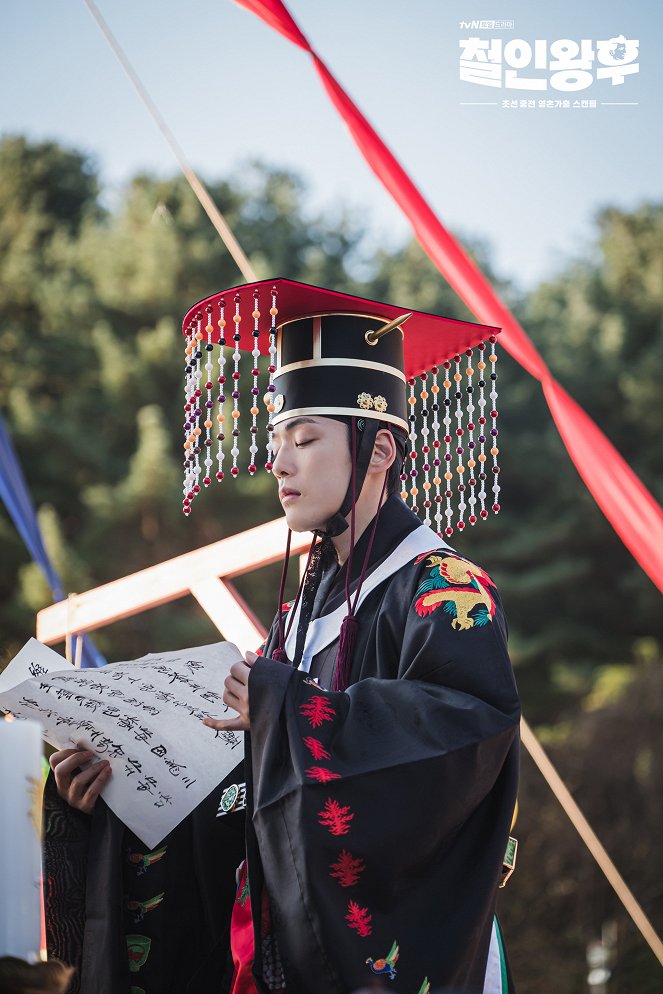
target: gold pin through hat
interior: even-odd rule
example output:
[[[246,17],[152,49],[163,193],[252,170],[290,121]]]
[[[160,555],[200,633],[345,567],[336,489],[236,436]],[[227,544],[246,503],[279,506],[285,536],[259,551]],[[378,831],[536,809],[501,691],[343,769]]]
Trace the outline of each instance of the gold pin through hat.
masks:
[[[377,345],[379,339],[395,329],[400,327],[411,317],[413,312],[409,312],[397,317],[379,329],[375,330],[368,330],[365,334],[365,339],[368,344],[372,346]]]

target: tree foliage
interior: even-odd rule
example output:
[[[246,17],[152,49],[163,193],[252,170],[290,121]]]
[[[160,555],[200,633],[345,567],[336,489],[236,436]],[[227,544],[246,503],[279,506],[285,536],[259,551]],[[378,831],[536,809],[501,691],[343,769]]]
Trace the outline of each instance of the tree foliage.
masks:
[[[33,145],[20,138],[5,138],[0,145],[0,398],[36,504],[48,506],[66,588],[79,592],[277,516],[279,509],[268,478],[232,484],[197,506],[190,522],[182,520],[180,459],[182,355],[179,320],[192,301],[239,281],[234,265],[183,179],[159,181],[140,175],[130,183],[116,212],[101,209],[96,172],[88,159],[50,144]],[[333,284],[341,279],[344,258],[353,251],[360,235],[351,225],[302,216],[302,181],[287,172],[269,171],[257,164],[244,171],[241,184],[214,182],[209,189],[260,271]],[[213,640],[216,632],[196,606],[182,602],[177,608],[159,609],[118,624],[95,636],[110,658],[129,658],[153,648]],[[33,611],[49,603],[49,594],[5,516],[1,520],[5,568],[2,580],[3,657],[10,657],[33,628]],[[266,624],[274,611],[273,569],[239,584]]]
[[[587,948],[606,934],[614,936],[609,951],[612,977],[606,988],[612,994],[655,994],[660,988],[660,966],[528,755],[523,755],[518,820],[513,833],[521,842],[515,871],[500,898],[498,907],[516,977],[522,994],[548,994],[552,990],[573,994],[586,990]],[[659,935],[663,926],[663,859],[657,843],[663,819],[660,785],[663,779],[663,759],[657,746],[663,709],[663,658],[654,643],[645,639],[637,646],[632,664],[617,671],[610,667],[601,668],[596,688],[582,700],[580,710],[572,723],[541,731],[551,759]]]

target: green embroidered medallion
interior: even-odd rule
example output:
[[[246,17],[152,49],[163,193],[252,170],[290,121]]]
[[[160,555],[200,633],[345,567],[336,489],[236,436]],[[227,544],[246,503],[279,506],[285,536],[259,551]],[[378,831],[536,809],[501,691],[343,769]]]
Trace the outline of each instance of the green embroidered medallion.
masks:
[[[129,961],[129,968],[131,972],[138,972],[145,963],[149,955],[151,944],[151,939],[147,936],[136,934],[130,934],[126,936],[128,957]]]
[[[224,813],[228,813],[233,810],[234,807],[237,802],[239,795],[239,787],[237,784],[233,784],[225,790],[221,799],[220,806]]]

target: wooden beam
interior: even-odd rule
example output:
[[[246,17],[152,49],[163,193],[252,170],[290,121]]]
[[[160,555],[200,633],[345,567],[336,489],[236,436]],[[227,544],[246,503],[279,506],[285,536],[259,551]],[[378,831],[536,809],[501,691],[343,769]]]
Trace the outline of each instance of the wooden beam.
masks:
[[[285,550],[287,531],[286,520],[282,517],[207,546],[82,593],[44,609],[37,614],[36,637],[47,645],[63,641],[69,633],[87,632],[189,594],[196,587],[214,577],[230,578],[281,560]],[[300,553],[310,545],[311,533],[292,535],[291,554]]]
[[[238,646],[243,653],[248,649],[256,650],[264,640],[266,632],[260,621],[232,584],[214,576],[195,584],[191,591],[193,595],[224,637]]]
[[[663,941],[657,932],[614,864],[543,748],[524,718],[521,718],[521,740],[558,801],[630,916],[659,962],[663,966]]]

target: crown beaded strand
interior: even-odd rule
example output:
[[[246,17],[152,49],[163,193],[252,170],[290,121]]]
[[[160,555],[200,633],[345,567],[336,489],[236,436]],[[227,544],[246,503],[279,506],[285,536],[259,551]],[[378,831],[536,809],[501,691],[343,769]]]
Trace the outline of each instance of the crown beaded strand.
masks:
[[[185,470],[183,510],[185,514],[189,514],[191,502],[200,491],[199,479],[200,469],[199,459],[201,430],[199,424],[201,414],[200,399],[202,395],[200,388],[201,369],[199,364],[203,354],[200,350],[202,316],[199,313],[187,332],[188,343],[185,350],[186,363],[185,412],[186,419],[184,424],[185,436],[185,458],[184,462]]]
[[[452,457],[451,452],[451,403],[450,394],[451,382],[449,378],[450,362],[446,360],[443,364],[445,372],[445,378],[443,384],[445,392],[444,403],[445,413],[443,421],[445,429],[444,441],[445,445],[445,452],[444,456],[445,470],[444,474],[446,503],[445,512],[446,522],[445,533],[447,537],[453,534],[452,518],[453,510],[451,503],[452,492],[451,488],[452,474],[450,470]]]
[[[277,342],[277,335],[276,318],[278,314],[276,287],[272,287],[271,295],[272,303],[270,308],[269,353],[269,383],[264,399],[268,415],[266,452],[267,450],[267,460],[264,468],[270,473],[273,467],[272,435],[273,427],[272,420],[275,409],[273,401],[275,391],[274,376],[276,370]]]
[[[184,421],[183,425],[184,435],[184,458],[183,462],[184,470],[183,493],[183,510],[185,514],[190,514],[190,503],[194,495],[191,489],[192,482],[191,475],[191,451],[192,447],[191,434],[191,413],[192,409],[191,396],[192,385],[191,366],[191,356],[193,351],[191,326],[185,333],[185,379],[184,394],[185,398],[184,409]]]
[[[207,324],[205,329],[207,340],[205,345],[206,357],[205,369],[206,373],[205,391],[206,390],[204,429],[205,427],[205,436],[204,442],[205,450],[205,475],[203,479],[203,485],[207,488],[211,483],[211,475],[212,459],[210,450],[212,445],[211,430],[213,425],[212,418],[212,412],[214,405],[212,397],[213,383],[211,378],[213,369],[212,356],[213,345],[211,339],[212,334],[214,330],[211,320],[212,306],[207,305]]]
[[[454,356],[455,369],[454,376],[456,405],[455,414],[457,423],[456,432],[457,448],[456,446],[457,462],[456,471],[458,475],[457,487],[459,495],[458,511],[459,515],[456,528],[460,531],[465,529],[464,514],[466,509],[464,480],[465,466],[463,461],[464,449],[462,442],[464,433],[462,422],[464,412],[462,402],[463,395],[461,388],[462,375],[460,371],[460,355]]]
[[[485,484],[486,478],[485,465],[486,461],[485,448],[485,427],[486,423],[485,412],[486,403],[485,392],[485,374],[486,364],[484,356],[486,345],[482,342],[478,347],[481,358],[477,365],[479,370],[480,378],[478,384],[480,393],[478,401],[479,413],[479,433],[478,440],[480,448],[478,457],[479,469],[478,477],[479,483],[480,517],[484,519],[488,518],[488,512],[485,506],[486,496]]]
[[[196,318],[196,330],[194,335],[195,347],[194,355],[195,365],[193,372],[193,378],[194,388],[191,401],[194,405],[193,416],[193,452],[194,456],[193,473],[194,484],[193,489],[195,494],[200,493],[200,437],[202,433],[200,422],[202,413],[201,404],[202,391],[200,387],[202,375],[201,363],[202,357],[201,344],[203,336],[202,327],[202,315],[199,311]]]
[[[430,452],[429,439],[430,431],[428,419],[429,415],[428,401],[429,395],[427,388],[428,373],[424,372],[420,376],[422,388],[420,394],[422,405],[421,413],[422,423],[421,433],[422,439],[421,453],[424,461],[422,468],[424,476],[422,487],[424,494],[423,498],[424,516],[424,524],[430,526],[431,522],[430,510],[431,506],[430,493],[431,488],[430,475]]]
[[[258,290],[254,290],[254,308],[252,314],[254,321],[252,354],[253,364],[252,374],[253,378],[251,391],[252,399],[252,405],[250,411],[252,418],[250,431],[251,435],[249,474],[253,476],[256,471],[256,457],[258,450],[256,443],[256,436],[258,431],[256,418],[259,412],[258,403],[259,390],[258,385],[258,377],[259,373],[258,362],[260,353],[258,343],[260,333],[259,328],[260,315]]]
[[[226,359],[225,352],[226,341],[225,336],[226,321],[225,316],[225,301],[221,298],[220,305],[220,315],[217,323],[219,328],[218,376],[217,380],[219,391],[217,399],[218,404],[217,423],[218,428],[217,439],[218,444],[217,451],[217,468],[216,478],[219,483],[224,479],[223,465],[224,456],[223,443],[225,439],[224,428],[225,416],[223,408],[225,401],[225,385],[226,381],[225,370]]]
[[[240,376],[239,363],[241,356],[239,349],[240,334],[239,327],[242,319],[240,313],[240,296],[236,293],[235,300],[235,314],[233,315],[234,329],[233,339],[234,343],[234,350],[232,356],[234,366],[232,375],[233,385],[232,395],[233,407],[231,414],[233,421],[233,427],[232,431],[233,443],[231,450],[232,462],[231,475],[236,478],[240,472],[237,463],[239,454],[238,439],[240,434],[239,423],[240,414],[239,405],[240,392],[239,385]]]
[[[470,513],[468,522],[473,526],[477,520],[475,511],[477,500],[475,470],[476,466],[475,451],[476,444],[474,437],[475,426],[474,421],[475,406],[473,400],[473,388],[472,378],[474,371],[472,364],[472,350],[470,349],[465,352],[469,360],[466,369],[467,383],[466,390],[468,397],[467,409],[468,417],[467,429],[468,433],[468,439],[467,443],[468,453],[467,465],[470,472],[468,481],[469,493],[468,501]]]
[[[433,432],[433,466],[434,472],[433,483],[435,487],[434,501],[435,505],[435,524],[438,535],[442,538],[442,520],[443,516],[442,507],[442,496],[440,490],[441,481],[440,470],[441,465],[439,432],[440,428],[439,415],[439,401],[438,366],[431,369],[432,381],[431,391],[433,398],[432,409],[434,417],[432,424]]]
[[[499,452],[497,445],[497,438],[498,434],[497,423],[498,412],[496,406],[498,396],[496,383],[497,379],[496,367],[497,357],[495,350],[496,342],[496,336],[491,336],[489,340],[492,346],[491,354],[488,361],[493,365],[490,376],[491,382],[491,387],[490,398],[492,403],[490,415],[491,417],[491,435],[492,441],[491,454],[493,458],[493,464],[492,468],[493,476],[493,488],[494,501],[492,511],[497,514],[500,510],[499,497],[500,487],[498,481],[498,476],[500,469],[497,459]]]
[[[416,484],[418,473],[416,466],[417,454],[416,448],[417,444],[417,440],[416,423],[417,419],[415,411],[416,400],[415,391],[416,380],[412,377],[407,381],[410,389],[408,400],[410,406],[409,421],[410,460],[411,460],[410,476],[411,480],[410,494],[412,498],[411,509],[417,514],[417,504],[418,488]]]

